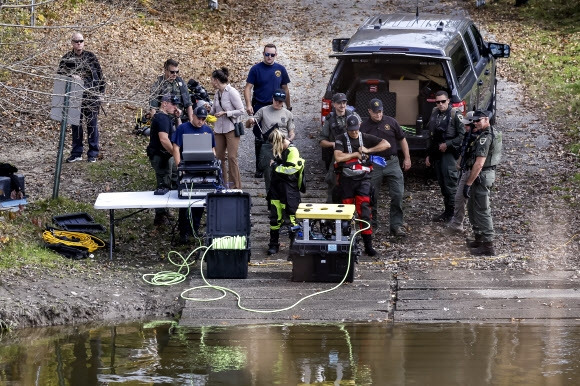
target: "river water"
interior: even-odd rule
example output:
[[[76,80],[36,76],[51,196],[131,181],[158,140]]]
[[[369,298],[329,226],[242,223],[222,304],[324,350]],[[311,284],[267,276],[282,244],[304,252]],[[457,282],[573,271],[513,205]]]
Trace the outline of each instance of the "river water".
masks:
[[[5,332],[0,335],[0,385],[285,385],[548,385],[580,385],[580,326],[446,324],[442,325],[342,324],[318,325],[257,325],[249,326],[184,328],[168,321],[113,326],[45,328]]]

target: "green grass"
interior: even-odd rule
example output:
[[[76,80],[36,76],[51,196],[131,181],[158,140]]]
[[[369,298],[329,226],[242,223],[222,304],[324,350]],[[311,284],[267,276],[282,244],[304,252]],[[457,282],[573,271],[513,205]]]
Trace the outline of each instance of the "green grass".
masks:
[[[65,198],[38,201],[27,205],[26,210],[19,212],[0,212],[0,223],[0,269],[17,268],[28,265],[41,266],[47,268],[54,268],[61,267],[63,263],[68,264],[72,261],[66,259],[43,246],[42,233],[48,227],[52,226],[52,216],[61,215],[67,213],[86,212],[92,215],[99,222],[106,221],[106,213],[95,213],[92,205]]]
[[[489,2],[482,11],[485,15],[484,19],[488,21],[486,28],[502,42],[508,42],[512,47],[512,57],[500,63],[500,67],[507,69],[505,76],[524,85],[527,89],[529,94],[536,103],[538,108],[546,112],[550,120],[559,123],[561,129],[569,138],[568,146],[571,152],[579,155],[580,143],[580,2],[568,0],[530,0],[526,6],[515,8],[512,2],[501,1]]]

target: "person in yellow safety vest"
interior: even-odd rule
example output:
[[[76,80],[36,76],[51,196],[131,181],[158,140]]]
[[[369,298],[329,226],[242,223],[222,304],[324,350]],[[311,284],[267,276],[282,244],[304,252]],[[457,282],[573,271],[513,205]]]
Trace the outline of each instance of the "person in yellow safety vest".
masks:
[[[279,232],[284,220],[284,214],[288,219],[292,227],[296,226],[295,214],[301,201],[300,192],[305,192],[304,178],[303,177],[305,161],[301,158],[298,149],[283,134],[280,130],[276,129],[269,135],[268,140],[272,145],[274,158],[270,163],[272,170],[272,178],[267,197],[270,213],[269,217],[270,221],[270,239],[267,254],[271,255],[279,252]],[[291,229],[290,238],[292,243],[295,235]]]

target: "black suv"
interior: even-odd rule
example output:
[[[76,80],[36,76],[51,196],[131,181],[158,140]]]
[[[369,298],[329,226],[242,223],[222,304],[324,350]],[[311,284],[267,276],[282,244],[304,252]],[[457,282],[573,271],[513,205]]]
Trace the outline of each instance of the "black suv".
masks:
[[[486,42],[472,21],[465,17],[428,14],[384,14],[368,18],[350,39],[333,39],[333,57],[337,58],[338,62],[333,72],[322,101],[322,118],[331,111],[331,97],[336,91],[347,94],[348,102],[364,120],[368,115],[368,106],[372,97],[383,100],[385,114],[395,117],[406,132],[410,149],[415,152],[425,150],[428,145],[427,123],[434,105],[434,94],[440,90],[448,91],[452,105],[462,113],[476,109],[489,110],[493,113],[492,122],[495,118],[496,106],[496,58],[509,57],[510,49],[509,45]]]

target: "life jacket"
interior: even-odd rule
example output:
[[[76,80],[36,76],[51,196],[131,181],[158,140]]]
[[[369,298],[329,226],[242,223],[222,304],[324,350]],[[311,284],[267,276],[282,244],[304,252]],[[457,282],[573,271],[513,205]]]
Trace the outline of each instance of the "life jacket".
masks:
[[[364,162],[357,158],[336,164],[335,162],[335,168],[340,168],[342,174],[347,177],[353,177],[362,176],[372,171],[373,167],[371,162]],[[346,144],[348,153],[353,153],[351,142],[348,133],[344,133],[346,140]],[[361,132],[358,139],[360,147],[364,147],[363,140],[363,136]]]
[[[503,138],[502,132],[498,130],[494,130],[492,126],[490,126],[490,130],[492,137],[492,143],[490,146],[490,150],[483,166],[484,168],[487,167],[495,166],[499,164],[501,160],[503,143],[502,142],[502,136]]]
[[[477,141],[481,141],[484,136],[491,136],[491,142],[487,156],[483,166],[484,169],[498,165],[501,160],[502,146],[502,131],[494,130],[491,126],[482,132],[478,135],[470,142],[468,146],[468,150],[466,155],[467,159],[466,162],[469,169],[474,165],[476,158],[475,152],[474,152],[476,144],[474,143]]]
[[[338,122],[337,116],[334,110],[326,116],[325,120],[329,120],[329,132],[334,139],[343,134],[347,127],[341,127]],[[327,148],[321,148],[322,155],[322,159],[328,167],[332,159],[335,150],[331,147]],[[354,113],[354,109],[349,108],[347,107],[345,114],[345,119]]]

